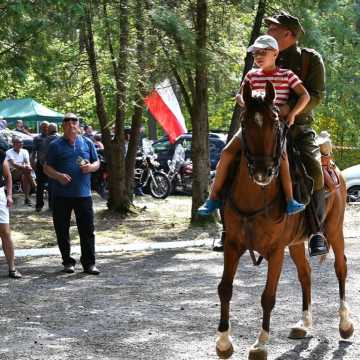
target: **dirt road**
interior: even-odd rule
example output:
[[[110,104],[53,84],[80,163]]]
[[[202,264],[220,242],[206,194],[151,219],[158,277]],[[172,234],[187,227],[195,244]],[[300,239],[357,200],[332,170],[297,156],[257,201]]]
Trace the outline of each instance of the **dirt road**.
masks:
[[[97,277],[84,275],[79,268],[77,273],[69,275],[60,272],[60,259],[56,257],[27,257],[18,259],[18,265],[25,276],[21,281],[9,280],[6,276],[6,266],[2,260],[0,270],[0,359],[13,360],[56,360],[60,359],[143,360],[195,360],[217,359],[214,343],[219,314],[217,287],[222,271],[222,255],[213,252],[207,248],[189,248],[185,249],[124,253],[98,254],[98,264],[103,273]],[[301,294],[294,266],[287,255],[279,287],[276,307],[273,312],[271,338],[269,346],[269,360],[304,360],[337,360],[360,359],[360,341],[358,333],[360,326],[360,263],[359,208],[353,207],[348,209],[345,229],[347,236],[347,252],[349,268],[348,285],[348,299],[355,327],[355,336],[349,341],[341,341],[338,334],[338,293],[337,282],[333,269],[333,259],[331,255],[321,267],[313,260],[313,303],[314,329],[311,337],[301,341],[289,340],[287,336],[290,326],[299,320],[301,313]],[[235,352],[233,359],[247,359],[247,349],[254,341],[261,327],[261,314],[260,297],[265,282],[266,262],[259,268],[254,268],[247,254],[242,259],[234,286],[232,306],[232,325],[235,342]]]
[[[20,281],[9,281],[4,275],[0,279],[1,324],[0,329],[0,359],[12,360],[39,359],[49,360],[66,359],[119,359],[123,360],[138,359],[150,360],[167,359],[216,359],[214,339],[219,313],[219,303],[216,290],[222,268],[222,257],[203,247],[150,253],[116,254],[99,257],[99,265],[103,273],[98,277],[86,276],[80,272],[73,275],[66,275],[59,272],[59,259],[55,257],[22,258],[19,265],[26,277]],[[320,268],[315,262],[313,275],[314,285],[314,331],[311,337],[302,341],[294,341],[287,338],[288,328],[298,320],[301,312],[301,296],[293,265],[287,256],[278,292],[277,304],[273,313],[271,339],[269,347],[269,359],[312,359],[317,360],[360,359],[360,343],[357,331],[360,325],[359,311],[360,271],[359,259],[360,247],[358,237],[349,248],[349,267],[348,298],[356,328],[355,336],[349,341],[339,341],[337,311],[338,304],[337,285],[330,258]],[[235,347],[234,359],[247,359],[246,352],[258,333],[261,322],[260,296],[265,278],[266,264],[259,269],[252,267],[249,257],[245,255],[235,283],[232,310],[232,326],[234,331]],[[3,275],[5,271],[3,265],[0,270]]]

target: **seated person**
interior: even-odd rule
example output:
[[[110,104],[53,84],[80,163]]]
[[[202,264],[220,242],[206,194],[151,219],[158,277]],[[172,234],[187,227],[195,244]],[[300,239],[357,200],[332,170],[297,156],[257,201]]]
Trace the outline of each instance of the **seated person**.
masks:
[[[30,194],[31,188],[36,186],[32,176],[32,168],[30,164],[29,154],[27,150],[22,148],[23,144],[22,139],[15,136],[12,141],[14,147],[6,151],[6,158],[9,163],[13,181],[21,181],[25,197],[25,204],[31,206]]]
[[[310,97],[307,91],[298,77],[290,70],[277,68],[275,61],[279,52],[277,43],[275,39],[268,35],[258,37],[254,44],[248,48],[248,52],[252,53],[255,63],[260,68],[250,70],[245,77],[244,82],[249,82],[252,90],[264,90],[267,81],[272,81],[276,95],[274,102],[279,108],[286,103],[290,94],[291,89],[299,96],[297,103],[290,113],[287,115],[286,120],[288,127],[292,126],[295,120],[295,116],[301,112],[309,101]],[[210,195],[204,204],[196,211],[200,215],[207,216],[221,206],[221,201],[219,195],[226,179],[229,167],[238,152],[241,151],[240,130],[224,149],[216,170],[216,174]],[[286,151],[283,152],[280,167],[280,176],[287,203],[286,211],[288,215],[292,215],[305,210],[304,204],[297,202],[293,197],[292,184]],[[242,87],[236,99],[240,106],[244,106],[242,98]]]

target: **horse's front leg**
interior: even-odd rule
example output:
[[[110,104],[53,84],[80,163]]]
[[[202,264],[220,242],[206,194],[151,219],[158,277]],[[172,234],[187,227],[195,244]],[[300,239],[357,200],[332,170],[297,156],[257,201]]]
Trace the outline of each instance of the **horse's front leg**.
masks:
[[[303,302],[302,311],[302,318],[296,325],[292,327],[288,338],[295,339],[302,339],[306,337],[312,327],[312,320],[311,297],[311,269],[308,260],[305,255],[305,248],[304,243],[296,245],[289,248],[291,257],[295,264],[297,269],[298,277],[301,284],[302,290],[302,296]]]
[[[275,304],[276,298],[276,292],[282,267],[284,256],[284,248],[279,248],[281,249],[277,249],[269,255],[267,279],[266,286],[262,295],[261,302],[263,310],[263,316],[262,329],[255,343],[251,347],[249,351],[249,360],[267,360],[267,355],[266,344],[269,340],[270,320],[271,312]]]
[[[245,249],[243,248],[239,248],[239,245],[233,240],[226,236],[224,243],[224,266],[222,279],[218,287],[218,292],[221,304],[221,316],[217,334],[216,349],[218,356],[222,359],[227,359],[233,354],[233,348],[231,336],[231,329],[229,321],[229,312],[230,302],[232,295],[232,290],[233,282],[240,257],[244,253]]]

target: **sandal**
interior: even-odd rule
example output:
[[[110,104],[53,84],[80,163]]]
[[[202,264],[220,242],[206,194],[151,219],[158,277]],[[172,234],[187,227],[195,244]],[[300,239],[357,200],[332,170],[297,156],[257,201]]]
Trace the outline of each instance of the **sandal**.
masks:
[[[22,277],[21,273],[17,270],[16,269],[14,270],[9,270],[9,278],[18,279],[22,278]]]

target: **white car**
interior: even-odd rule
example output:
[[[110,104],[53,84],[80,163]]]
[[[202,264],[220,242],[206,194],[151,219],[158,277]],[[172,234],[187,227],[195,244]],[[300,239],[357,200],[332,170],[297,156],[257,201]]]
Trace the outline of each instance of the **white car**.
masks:
[[[352,166],[343,170],[342,169],[342,174],[344,177],[346,182],[347,194],[347,198],[349,202],[360,202],[360,164],[358,165]]]

